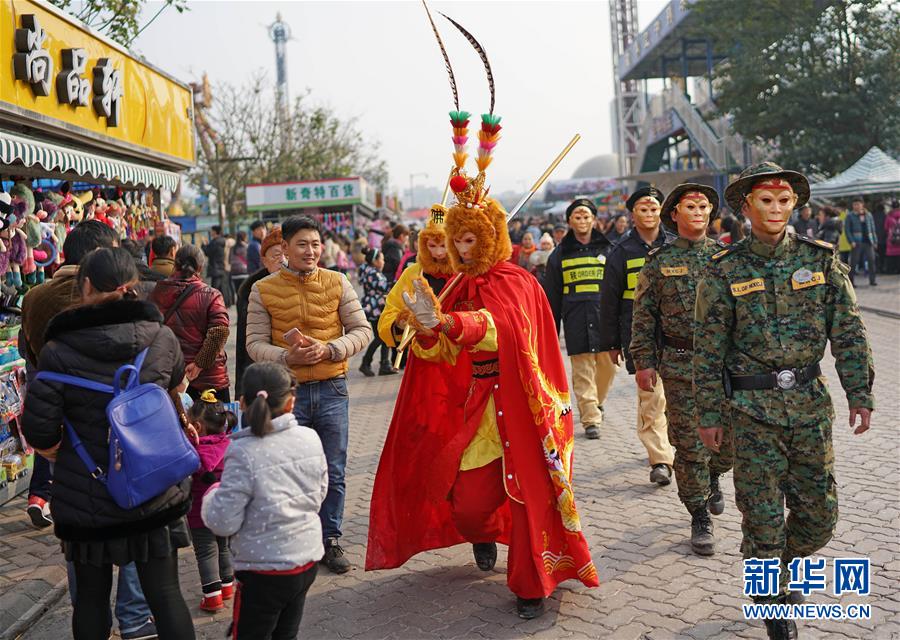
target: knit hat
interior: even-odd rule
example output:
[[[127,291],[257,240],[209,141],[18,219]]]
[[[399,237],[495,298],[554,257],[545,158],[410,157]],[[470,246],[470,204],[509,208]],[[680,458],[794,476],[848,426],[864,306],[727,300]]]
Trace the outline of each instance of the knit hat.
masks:
[[[260,253],[261,257],[264,257],[267,251],[274,246],[280,246],[282,241],[282,233],[280,227],[277,227],[267,234],[261,244]]]

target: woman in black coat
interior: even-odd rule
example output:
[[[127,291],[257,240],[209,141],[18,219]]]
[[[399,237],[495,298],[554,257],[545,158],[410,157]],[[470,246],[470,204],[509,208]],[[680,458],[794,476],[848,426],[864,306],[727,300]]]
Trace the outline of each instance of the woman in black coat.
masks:
[[[76,640],[107,640],[110,630],[109,600],[112,582],[112,565],[136,564],[138,575],[161,638],[194,639],[192,620],[178,585],[177,549],[191,545],[184,519],[190,504],[190,477],[133,510],[122,509],[113,501],[105,486],[92,477],[61,427],[64,418],[69,421],[92,458],[102,466],[107,466],[109,422],[104,411],[112,396],[56,382],[36,380],[29,384],[22,424],[26,439],[44,456],[55,463],[51,510],[57,537],[61,539],[65,559],[74,563],[77,588],[73,617],[73,634]],[[140,376],[141,383],[155,383],[168,390],[178,386],[184,375],[184,363],[179,344],[153,304],[135,299],[139,276],[131,256],[121,248],[96,250],[82,261],[77,279],[82,303],[53,317],[46,332],[47,342],[39,357],[38,370],[64,373],[111,385],[116,369],[132,362],[143,349],[149,348]]]

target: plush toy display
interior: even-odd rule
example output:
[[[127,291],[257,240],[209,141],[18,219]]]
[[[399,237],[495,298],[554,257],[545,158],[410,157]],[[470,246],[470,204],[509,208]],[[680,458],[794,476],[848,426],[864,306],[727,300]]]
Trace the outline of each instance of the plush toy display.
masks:
[[[30,179],[14,178],[9,193],[0,190],[0,307],[15,308],[28,287],[42,283],[65,259],[62,249],[70,230],[76,225],[86,220],[98,220],[112,228],[121,239],[129,238],[143,240],[161,219],[166,219],[154,205],[151,193],[125,192],[117,187],[88,190],[74,194],[70,182],[62,182],[57,190],[32,189]]]

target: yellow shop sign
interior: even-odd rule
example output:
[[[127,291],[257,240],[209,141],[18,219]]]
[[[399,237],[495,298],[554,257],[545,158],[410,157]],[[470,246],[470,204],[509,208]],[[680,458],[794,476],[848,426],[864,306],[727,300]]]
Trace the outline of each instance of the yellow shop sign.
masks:
[[[64,138],[157,161],[173,167],[193,166],[195,156],[193,127],[192,96],[190,88],[135,57],[123,47],[97,34],[43,0],[0,0],[0,60],[12,73],[0,73],[0,119],[5,123],[32,126]]]

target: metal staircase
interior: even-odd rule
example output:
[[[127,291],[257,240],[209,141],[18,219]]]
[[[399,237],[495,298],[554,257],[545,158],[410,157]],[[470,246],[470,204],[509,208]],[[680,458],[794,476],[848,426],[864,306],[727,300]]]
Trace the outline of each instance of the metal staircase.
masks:
[[[637,150],[638,167],[643,167],[646,158],[648,147],[664,133],[663,129],[676,128],[675,119],[679,122],[694,144],[706,158],[712,171],[724,173],[746,164],[751,161],[746,157],[745,146],[741,137],[736,134],[730,133],[727,120],[723,118],[710,122],[684,94],[680,86],[672,86],[652,98],[647,106],[647,116],[642,123],[639,146]]]

